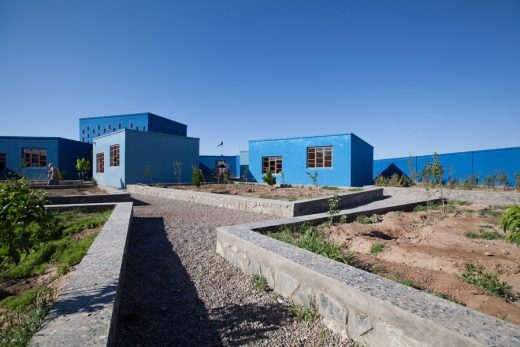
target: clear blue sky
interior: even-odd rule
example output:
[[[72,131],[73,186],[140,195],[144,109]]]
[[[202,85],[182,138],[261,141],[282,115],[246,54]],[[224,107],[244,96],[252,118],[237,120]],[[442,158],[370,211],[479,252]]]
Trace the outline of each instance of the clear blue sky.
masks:
[[[201,137],[201,154],[220,153],[216,145],[224,139],[226,153],[232,154],[247,148],[247,140],[254,139],[354,132],[374,146],[376,158],[499,147],[520,146],[520,1],[491,0],[445,1],[282,1],[278,0],[190,1],[39,1],[0,0],[0,135],[26,135],[59,136],[77,139],[79,117],[149,111],[188,124],[188,136]]]

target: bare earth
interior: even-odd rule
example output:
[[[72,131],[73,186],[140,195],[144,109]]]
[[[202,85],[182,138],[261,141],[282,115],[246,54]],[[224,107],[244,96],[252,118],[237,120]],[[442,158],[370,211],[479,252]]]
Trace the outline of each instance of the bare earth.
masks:
[[[498,217],[501,210],[480,205],[457,206],[457,211],[445,214],[441,211],[415,212],[406,213],[392,212],[382,216],[382,222],[371,224],[350,223],[333,226],[331,231],[325,226],[320,227],[323,232],[330,235],[331,239],[344,245],[345,250],[351,251],[357,260],[366,265],[376,266],[376,273],[394,280],[398,278],[411,280],[424,290],[434,293],[442,293],[469,307],[516,324],[520,324],[520,300],[509,303],[499,297],[487,295],[482,288],[463,282],[464,263],[469,262],[482,264],[487,272],[499,273],[499,280],[512,286],[513,292],[520,293],[520,248],[502,239],[495,240],[471,239],[464,235],[467,231],[478,233],[481,229],[503,233],[498,225]],[[371,246],[376,243],[385,244],[385,249],[377,255],[370,255]]]
[[[361,190],[356,188],[346,189],[328,189],[321,187],[309,187],[296,186],[283,188],[277,187],[271,187],[266,185],[252,184],[206,184],[208,185],[203,185],[198,189],[192,185],[185,185],[171,186],[170,188],[176,189],[189,190],[211,193],[243,196],[270,199],[284,200],[291,201],[315,198],[326,196],[331,196],[337,193],[343,193]]]

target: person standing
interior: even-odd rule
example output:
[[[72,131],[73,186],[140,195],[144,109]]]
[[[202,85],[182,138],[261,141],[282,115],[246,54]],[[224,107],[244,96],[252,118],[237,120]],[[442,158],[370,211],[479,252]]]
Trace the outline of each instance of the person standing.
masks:
[[[52,163],[49,163],[48,167],[49,169],[48,173],[48,177],[49,181],[48,180],[48,185],[59,185],[60,182],[59,171]]]

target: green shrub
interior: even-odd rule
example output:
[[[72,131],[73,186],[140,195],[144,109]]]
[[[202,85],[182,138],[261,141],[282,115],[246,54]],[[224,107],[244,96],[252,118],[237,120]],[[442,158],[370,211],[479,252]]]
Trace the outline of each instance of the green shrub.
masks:
[[[479,177],[475,175],[471,175],[462,182],[462,188],[465,189],[470,190],[474,189],[478,185]]]
[[[333,220],[334,216],[340,212],[340,204],[339,197],[336,193],[332,198],[328,200],[329,209],[327,213],[328,213],[329,217],[329,226],[333,224]]]
[[[318,171],[316,170],[313,172],[315,173],[307,172],[306,173],[309,177],[310,178],[312,183],[314,186],[318,186]]]
[[[520,246],[520,205],[515,205],[517,206],[512,206],[506,209],[503,213],[500,219],[500,224],[503,229],[506,233],[506,238],[509,242],[514,243]]]
[[[465,282],[475,285],[484,289],[488,294],[503,298],[504,299],[509,302],[515,300],[514,295],[512,291],[512,286],[504,282],[499,281],[497,273],[490,273],[485,271],[483,266],[478,264],[474,264],[469,262],[465,264],[465,271],[462,276]]]
[[[272,172],[268,169],[263,176],[263,181],[270,186],[272,186],[276,185],[276,177],[273,176]]]
[[[514,175],[515,179],[515,183],[514,184],[516,189],[520,191],[520,173],[515,173]]]
[[[202,182],[203,178],[203,174],[201,169],[195,166],[192,166],[192,183],[198,188],[199,188]]]
[[[15,263],[19,263],[22,255],[28,253],[33,247],[46,240],[50,239],[53,235],[55,221],[52,214],[45,207],[47,200],[43,192],[35,189],[25,183],[24,179],[18,180],[7,180],[0,187],[0,230],[0,255],[8,258]]]

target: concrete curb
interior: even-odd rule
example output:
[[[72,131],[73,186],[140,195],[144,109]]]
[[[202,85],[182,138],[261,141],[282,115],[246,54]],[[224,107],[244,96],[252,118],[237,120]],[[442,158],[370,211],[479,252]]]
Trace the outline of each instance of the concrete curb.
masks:
[[[356,268],[321,256],[262,235],[261,231],[278,228],[286,224],[320,223],[328,217],[324,214],[310,216],[217,228],[217,251],[236,267],[248,274],[261,274],[266,278],[271,288],[283,296],[297,303],[308,307],[312,302],[319,311],[324,323],[333,330],[358,342],[374,346],[520,346],[520,327],[426,293],[408,287]],[[374,209],[362,207],[342,213],[351,217],[361,214],[383,213],[392,210],[408,209],[425,201],[417,200]]]
[[[112,345],[115,338],[120,297],[123,276],[125,271],[127,242],[132,214],[132,202],[112,204],[105,204],[100,207],[115,206],[113,212],[83,259],[71,276],[70,281],[60,294],[46,318],[42,329],[34,335],[29,345],[34,346],[103,346]],[[84,208],[91,208],[95,205],[89,205]]]
[[[151,187],[141,185],[127,185],[127,192],[135,194],[187,201],[226,208],[283,217],[289,217],[313,214],[329,210],[328,200],[334,196],[333,194],[315,199],[310,199],[295,201],[287,201],[257,198],[229,195],[192,191],[186,190]],[[367,189],[361,191],[338,194],[341,208],[345,208],[357,206],[381,199],[383,198],[383,188],[376,187]]]

